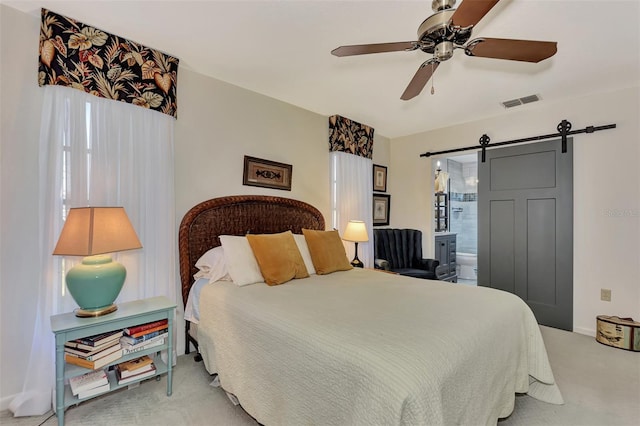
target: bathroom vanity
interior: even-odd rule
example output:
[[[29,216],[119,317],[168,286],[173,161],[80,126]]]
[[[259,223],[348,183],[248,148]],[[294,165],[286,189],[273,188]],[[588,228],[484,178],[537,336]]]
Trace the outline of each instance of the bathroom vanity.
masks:
[[[435,233],[435,257],[440,263],[439,269],[444,269],[444,275],[439,276],[440,281],[441,280],[452,282],[457,282],[456,267],[456,234],[447,232]]]

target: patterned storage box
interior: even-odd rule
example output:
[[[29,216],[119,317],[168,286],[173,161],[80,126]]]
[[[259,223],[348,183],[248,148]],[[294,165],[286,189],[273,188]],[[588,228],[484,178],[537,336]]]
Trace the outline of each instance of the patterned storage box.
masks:
[[[640,351],[640,322],[636,322],[631,318],[620,318],[616,316],[611,316],[599,315],[597,318],[597,327],[596,340],[601,343],[610,346],[627,350],[636,351]]]

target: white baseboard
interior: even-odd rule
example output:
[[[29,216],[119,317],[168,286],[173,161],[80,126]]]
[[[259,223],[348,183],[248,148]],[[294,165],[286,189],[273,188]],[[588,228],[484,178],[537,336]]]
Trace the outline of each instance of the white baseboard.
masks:
[[[574,332],[592,337],[595,337],[596,335],[596,330],[594,329],[585,328],[579,327],[575,327],[573,330]]]

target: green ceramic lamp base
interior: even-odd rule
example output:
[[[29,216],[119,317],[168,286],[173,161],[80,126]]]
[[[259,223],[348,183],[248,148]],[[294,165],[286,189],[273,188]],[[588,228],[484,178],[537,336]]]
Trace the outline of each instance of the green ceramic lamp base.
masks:
[[[118,309],[113,303],[120,293],[126,277],[126,269],[119,263],[113,262],[110,255],[95,255],[84,258],[81,264],[76,265],[67,273],[66,280],[69,292],[80,308],[75,311],[77,317],[96,317],[113,312]]]

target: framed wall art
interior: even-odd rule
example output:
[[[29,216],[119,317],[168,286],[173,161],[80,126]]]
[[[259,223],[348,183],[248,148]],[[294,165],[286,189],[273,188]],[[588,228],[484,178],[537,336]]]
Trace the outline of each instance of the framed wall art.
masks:
[[[290,191],[292,179],[292,165],[272,161],[248,156],[244,156],[243,185],[253,186],[277,189]]]
[[[387,168],[388,167],[374,164],[373,167],[373,191],[386,192],[387,188]]]
[[[390,194],[373,194],[373,226],[380,226],[389,225],[390,201]]]

